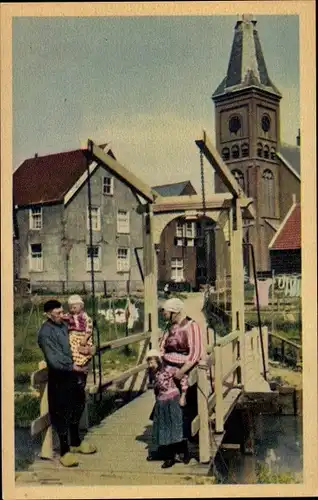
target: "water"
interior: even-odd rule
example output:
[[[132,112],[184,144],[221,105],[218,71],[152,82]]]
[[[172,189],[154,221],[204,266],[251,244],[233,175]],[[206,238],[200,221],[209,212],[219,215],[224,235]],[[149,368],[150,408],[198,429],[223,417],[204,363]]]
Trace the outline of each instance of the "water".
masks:
[[[241,454],[238,450],[221,450],[216,459],[216,470],[220,481],[227,484],[249,484],[257,482],[257,475],[256,473],[257,465],[260,464],[273,474],[291,474],[300,482],[302,478],[303,458],[302,417],[269,415],[261,415],[256,417],[255,426],[255,454],[251,456]]]

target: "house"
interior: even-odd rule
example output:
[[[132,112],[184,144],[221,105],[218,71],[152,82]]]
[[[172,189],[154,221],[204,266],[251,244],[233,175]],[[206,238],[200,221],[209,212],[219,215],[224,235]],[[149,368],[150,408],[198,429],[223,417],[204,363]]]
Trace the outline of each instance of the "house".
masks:
[[[137,210],[139,203],[132,191],[126,185],[110,174],[106,168],[92,161],[88,162],[85,148],[46,156],[38,156],[25,160],[13,174],[14,221],[18,232],[18,242],[19,278],[30,280],[32,288],[44,288],[54,291],[61,291],[61,282],[67,290],[77,290],[90,287],[92,260],[95,273],[96,291],[102,291],[126,287],[126,281],[131,278],[131,287],[142,286],[134,249],[142,246],[142,217]],[[91,202],[92,248],[90,244],[90,213],[88,203],[88,167],[90,172]],[[107,145],[102,146],[107,154],[115,158],[113,153]]]
[[[156,191],[159,195],[166,197],[167,196],[175,196],[190,195],[197,194],[196,191],[189,180],[185,181],[176,183],[162,185],[158,186],[154,186],[152,189]]]
[[[269,244],[293,204],[292,195],[295,194],[298,202],[300,201],[300,130],[295,145],[283,144],[280,135],[280,103],[282,95],[270,78],[263,53],[257,28],[257,22],[252,15],[243,15],[235,24],[234,35],[226,75],[212,96],[215,107],[215,138],[218,151],[247,196],[253,198],[256,218],[252,225],[245,220],[244,241],[253,245],[255,251],[256,267],[258,272],[265,272],[270,270]],[[219,239],[216,243],[216,263],[221,262],[224,251],[224,242]],[[215,179],[215,192],[226,192],[226,187],[216,174]],[[251,260],[245,251],[245,265],[250,276],[252,274]]]
[[[275,271],[275,274],[292,274],[294,273],[301,274],[301,209],[300,204],[295,202],[290,209],[278,230],[270,243],[269,248],[271,264],[271,269]]]
[[[185,217],[177,217],[167,224],[163,230],[157,250],[158,276],[159,287],[163,288],[166,283],[179,284],[178,286],[196,289],[206,281],[207,273],[207,262],[205,250],[202,238],[202,220],[186,220]],[[197,193],[190,181],[182,182],[153,187],[152,189],[163,197],[167,197],[191,195],[196,195]]]

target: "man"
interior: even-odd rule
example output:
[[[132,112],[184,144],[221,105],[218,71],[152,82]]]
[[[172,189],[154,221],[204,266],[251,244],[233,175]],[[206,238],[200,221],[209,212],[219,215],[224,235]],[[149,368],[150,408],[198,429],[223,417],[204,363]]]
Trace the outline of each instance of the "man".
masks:
[[[73,467],[79,465],[75,453],[89,454],[96,452],[95,445],[82,441],[79,435],[79,422],[85,406],[85,389],[87,374],[87,368],[77,366],[73,361],[69,342],[67,325],[63,321],[63,309],[61,303],[56,300],[49,300],[44,305],[44,311],[48,319],[42,325],[38,333],[38,343],[42,351],[48,367],[48,398],[51,423],[58,435],[60,443],[60,463],[66,467]]]

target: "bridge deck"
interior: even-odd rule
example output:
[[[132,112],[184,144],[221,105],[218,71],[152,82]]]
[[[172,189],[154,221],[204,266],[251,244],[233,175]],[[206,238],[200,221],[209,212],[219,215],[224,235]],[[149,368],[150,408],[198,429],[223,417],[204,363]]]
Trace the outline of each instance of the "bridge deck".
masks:
[[[17,474],[17,484],[23,482],[42,484],[80,485],[99,484],[113,485],[118,484],[187,484],[187,477],[193,475],[207,475],[209,466],[205,465],[200,465],[196,459],[192,458],[189,465],[178,463],[173,467],[167,470],[161,469],[161,461],[148,462],[146,458],[148,453],[148,446],[151,450],[151,422],[149,418],[154,402],[153,391],[148,391],[143,394],[104,419],[99,425],[91,428],[84,438],[98,446],[98,452],[93,455],[79,455],[79,468],[66,469],[59,462],[57,454],[52,461],[37,459],[28,470]]]

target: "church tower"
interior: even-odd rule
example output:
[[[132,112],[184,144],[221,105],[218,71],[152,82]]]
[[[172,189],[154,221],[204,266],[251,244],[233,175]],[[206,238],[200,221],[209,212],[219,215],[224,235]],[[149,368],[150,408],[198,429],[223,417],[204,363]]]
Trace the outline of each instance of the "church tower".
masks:
[[[215,91],[212,97],[215,105],[216,143],[217,149],[248,197],[253,198],[256,217],[252,227],[245,227],[245,241],[254,244],[257,271],[269,271],[269,256],[268,245],[280,220],[279,193],[279,165],[276,154],[280,139],[280,100],[282,96],[269,77],[256,26],[257,22],[252,15],[242,15],[238,20],[235,27],[233,42],[226,76]],[[215,176],[215,192],[223,192],[227,190],[221,180]]]

